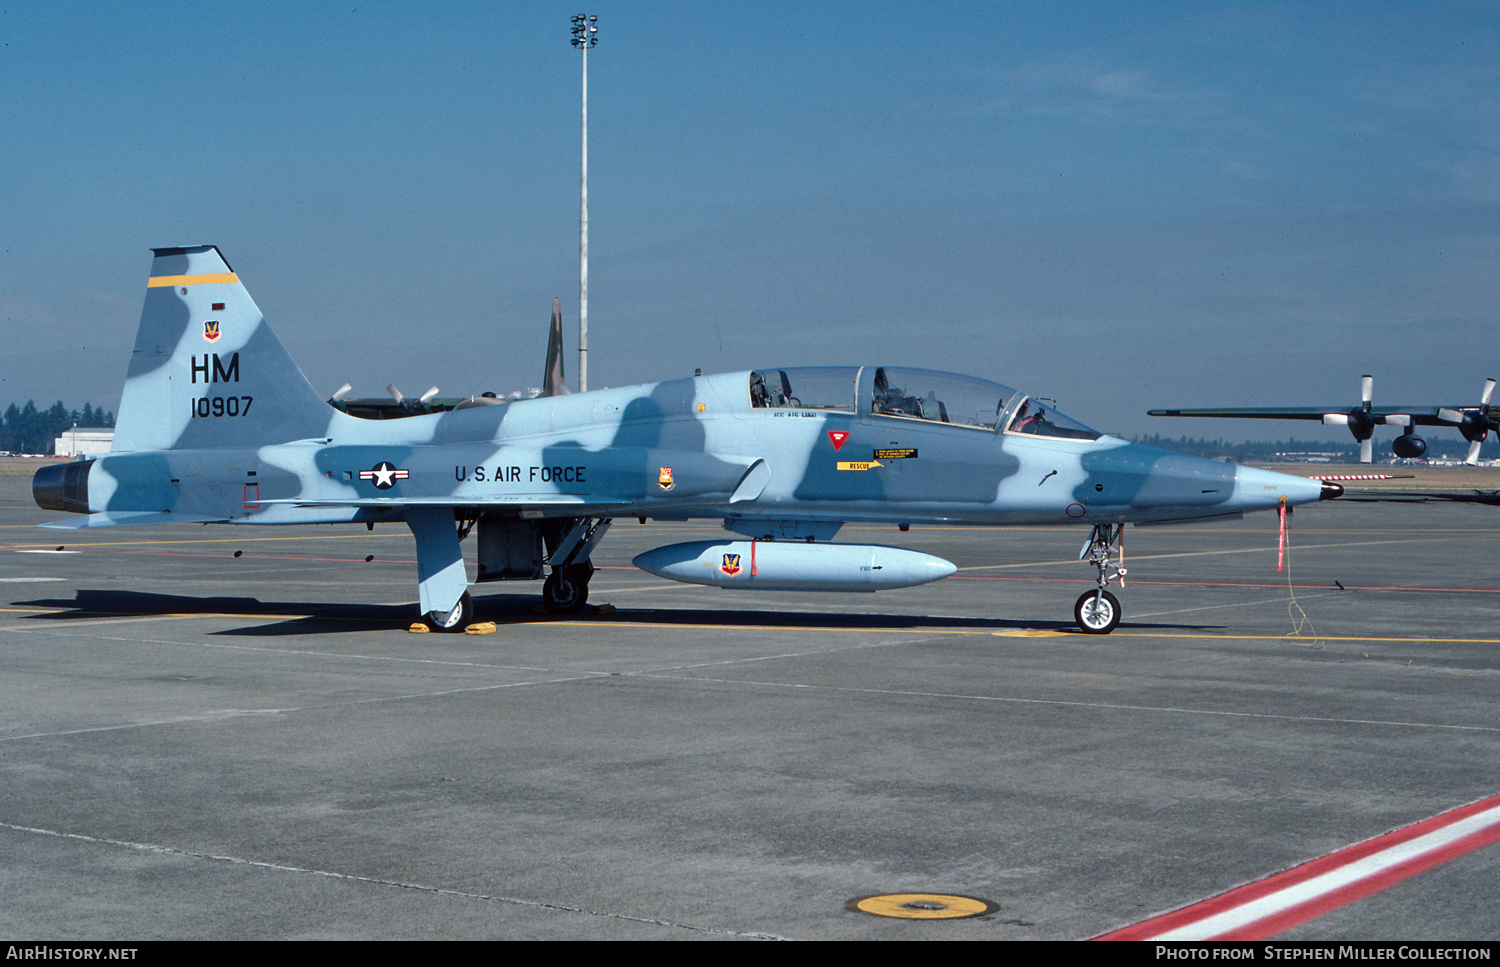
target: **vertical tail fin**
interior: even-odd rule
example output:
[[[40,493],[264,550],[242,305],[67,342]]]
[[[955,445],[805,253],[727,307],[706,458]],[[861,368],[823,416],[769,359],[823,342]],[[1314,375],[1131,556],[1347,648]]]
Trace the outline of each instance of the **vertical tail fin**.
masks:
[[[560,300],[555,297],[552,313],[547,354],[541,397],[549,397],[571,393],[565,382],[563,354],[563,348],[560,307]]]
[[[204,448],[245,448],[327,435],[334,410],[311,388],[215,245],[156,249],[137,337],[124,388],[112,450],[116,451]]]

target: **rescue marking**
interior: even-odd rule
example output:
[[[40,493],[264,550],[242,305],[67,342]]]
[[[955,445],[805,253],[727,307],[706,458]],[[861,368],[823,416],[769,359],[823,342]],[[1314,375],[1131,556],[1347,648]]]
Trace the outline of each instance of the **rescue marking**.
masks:
[[[875,461],[843,461],[835,463],[838,471],[865,471],[882,466],[881,462]]]
[[[1401,882],[1420,873],[1500,840],[1500,798],[1498,794],[1317,858],[1292,869],[1237,888],[1213,898],[1097,937],[1101,940],[1263,940]]]
[[[877,916],[910,919],[961,919],[979,916],[997,911],[1000,905],[984,899],[957,895],[918,893],[899,893],[855,898],[844,904],[848,910]]]

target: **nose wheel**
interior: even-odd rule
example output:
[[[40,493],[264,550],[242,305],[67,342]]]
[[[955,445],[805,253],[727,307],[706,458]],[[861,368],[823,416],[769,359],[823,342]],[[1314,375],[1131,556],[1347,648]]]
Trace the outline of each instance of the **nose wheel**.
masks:
[[[1098,524],[1093,527],[1091,534],[1080,553],[1080,560],[1086,560],[1097,568],[1096,589],[1081,595],[1075,603],[1074,616],[1080,630],[1087,634],[1109,634],[1118,626],[1122,613],[1119,601],[1106,587],[1113,581],[1119,581],[1123,588],[1126,569],[1123,564],[1123,524]]]
[[[1075,620],[1082,631],[1087,634],[1109,634],[1118,626],[1121,616],[1121,610],[1117,598],[1111,593],[1102,589],[1085,593],[1077,599],[1074,609]]]

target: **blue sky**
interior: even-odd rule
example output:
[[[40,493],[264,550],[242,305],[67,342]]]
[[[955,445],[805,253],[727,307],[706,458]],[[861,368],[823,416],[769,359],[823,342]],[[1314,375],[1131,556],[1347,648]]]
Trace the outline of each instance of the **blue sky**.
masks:
[[[601,42],[590,55],[590,384],[595,387],[764,365],[888,362],[973,373],[1058,399],[1063,411],[1104,430],[1272,437],[1306,427],[1150,420],[1148,407],[1354,403],[1361,373],[1375,373],[1377,403],[1470,403],[1485,376],[1500,376],[1500,12],[1485,3],[792,4],[596,3]],[[0,14],[0,400],[117,404],[153,246],[217,243],[316,388],[379,396],[390,381],[413,395],[436,383],[447,396],[538,385],[552,297],[561,296],[576,383],[579,56],[568,44],[571,7],[531,4],[7,3]]]

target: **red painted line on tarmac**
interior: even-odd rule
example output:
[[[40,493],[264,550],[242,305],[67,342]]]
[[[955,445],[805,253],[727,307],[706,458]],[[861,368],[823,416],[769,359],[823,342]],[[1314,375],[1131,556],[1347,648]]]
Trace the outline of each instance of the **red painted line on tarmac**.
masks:
[[[1500,798],[1499,794],[1444,813],[1313,860],[1292,869],[1170,913],[1101,935],[1097,940],[1260,940],[1269,938],[1475,850],[1500,840]]]
[[[416,565],[415,559],[406,559],[377,557],[374,562],[367,562],[362,558],[335,558],[287,555],[270,555],[245,553],[238,560],[341,563],[374,563]],[[205,553],[201,552],[106,551],[98,551],[89,553],[141,556],[168,556],[172,557],[220,559],[233,556],[228,552]],[[85,546],[79,545],[80,550]]]

